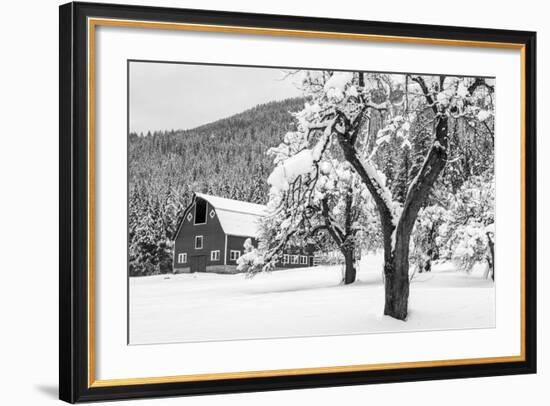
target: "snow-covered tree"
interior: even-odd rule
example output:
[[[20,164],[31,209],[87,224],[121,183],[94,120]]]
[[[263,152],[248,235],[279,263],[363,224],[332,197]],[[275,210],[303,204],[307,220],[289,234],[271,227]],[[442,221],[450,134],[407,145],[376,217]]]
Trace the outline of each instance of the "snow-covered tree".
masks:
[[[469,272],[476,263],[487,261],[487,273],[494,279],[494,206],[495,196],[494,179],[492,175],[473,177],[467,181],[453,197],[453,203],[450,210],[452,215],[446,229],[448,235],[447,246],[447,256],[455,262],[460,269]]]
[[[287,133],[282,143],[267,152],[273,157],[276,167],[268,179],[270,186],[269,214],[262,223],[261,245],[260,249],[263,260],[259,260],[257,251],[242,260],[239,269],[253,273],[273,268],[285,247],[301,244],[314,244],[324,251],[340,250],[345,262],[345,270],[342,281],[346,284],[352,283],[356,280],[355,257],[367,233],[372,233],[374,227],[366,222],[369,217],[365,211],[370,206],[366,203],[370,195],[347,161],[334,158],[334,153],[339,153],[338,147],[331,145],[328,131],[327,138],[319,143],[302,130]],[[302,120],[305,114],[315,113],[309,110],[312,106],[306,104],[306,110],[297,115],[297,120]],[[311,146],[311,141],[317,142]]]
[[[492,174],[488,173],[482,176],[472,176],[454,193],[440,189],[437,199],[433,199],[433,204],[420,210],[413,232],[412,238],[410,259],[416,265],[419,272],[430,268],[432,260],[443,259],[452,261],[461,271],[470,272],[476,263],[486,263],[487,268],[486,277],[490,275],[494,278],[494,180]]]
[[[353,72],[305,71],[302,83],[310,101],[298,116],[298,131],[305,147],[297,153],[289,156],[277,166],[268,180],[272,189],[284,191],[282,197],[308,205],[314,189],[309,186],[318,178],[311,173],[317,173],[327,151],[333,151],[329,146],[337,144],[340,148],[340,155],[353,169],[374,200],[379,216],[383,236],[385,287],[385,301],[384,314],[403,320],[407,318],[409,287],[409,248],[411,235],[418,213],[447,162],[449,141],[449,121],[459,119],[466,119],[472,122],[484,122],[493,116],[491,98],[494,86],[485,78],[463,78],[442,76],[393,75]],[[429,124],[425,131],[431,142],[422,164],[411,181],[402,202],[393,199],[391,191],[386,184],[385,177],[378,169],[376,156],[379,148],[385,143],[398,139],[405,145],[410,142],[411,127],[419,123],[418,117],[426,118]],[[376,133],[376,142],[368,139],[374,134],[368,130],[369,120],[373,111],[381,112],[385,126]],[[302,217],[292,216],[284,226],[299,229],[297,222]],[[307,194],[295,193],[297,184],[299,191],[305,190]]]
[[[449,222],[449,211],[438,205],[423,207],[419,212],[417,220],[412,234],[412,238],[410,258],[411,262],[415,264],[419,273],[431,271],[432,260],[440,258],[440,251],[445,240],[446,234],[442,236],[440,231],[447,231],[446,227],[441,226]]]

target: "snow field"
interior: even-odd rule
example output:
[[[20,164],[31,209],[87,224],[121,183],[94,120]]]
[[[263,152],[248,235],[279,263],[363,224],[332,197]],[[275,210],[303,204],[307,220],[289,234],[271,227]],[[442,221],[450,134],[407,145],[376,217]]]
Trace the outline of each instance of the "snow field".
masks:
[[[342,266],[323,266],[262,273],[249,280],[243,274],[227,275],[206,273],[150,276],[130,279],[130,344],[138,344],[268,338],[396,332],[449,329],[491,328],[495,325],[494,283],[482,277],[484,267],[478,267],[470,274],[456,271],[450,263],[434,265],[432,273],[416,274],[411,284],[409,303],[409,318],[405,323],[383,315],[384,293],[382,278],[382,255],[369,254],[360,261],[357,281],[351,285],[340,285]]]

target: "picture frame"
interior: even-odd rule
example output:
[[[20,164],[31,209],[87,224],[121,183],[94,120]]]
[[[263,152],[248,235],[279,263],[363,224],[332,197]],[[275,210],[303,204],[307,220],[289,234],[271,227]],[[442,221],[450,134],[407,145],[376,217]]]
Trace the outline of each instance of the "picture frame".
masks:
[[[229,393],[475,377],[536,373],[536,36],[535,32],[334,19],[135,6],[73,2],[60,6],[60,89],[59,121],[60,125],[60,173],[59,332],[59,398],[70,403],[135,398]],[[517,84],[520,90],[520,130],[518,134],[520,146],[520,167],[516,168],[520,182],[520,228],[520,246],[516,247],[520,254],[519,285],[519,303],[515,304],[520,320],[517,330],[520,338],[520,354],[497,356],[363,364],[352,363],[338,366],[283,368],[252,371],[212,371],[208,373],[142,377],[129,376],[113,379],[98,379],[96,373],[96,280],[95,268],[96,220],[94,209],[97,188],[94,168],[103,157],[95,153],[96,111],[96,31],[98,27],[139,28],[142,36],[154,31],[191,32],[195,35],[209,33],[294,39],[314,39],[322,45],[323,41],[351,41],[380,44],[408,44],[444,48],[474,48],[481,51],[503,49],[520,53],[520,74]]]

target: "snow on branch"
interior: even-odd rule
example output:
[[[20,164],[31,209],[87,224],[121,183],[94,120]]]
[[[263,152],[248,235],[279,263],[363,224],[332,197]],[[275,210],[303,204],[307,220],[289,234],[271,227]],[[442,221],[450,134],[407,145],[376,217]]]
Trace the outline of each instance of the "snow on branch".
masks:
[[[394,226],[396,225],[400,215],[401,207],[399,203],[394,201],[391,194],[390,190],[386,187],[385,183],[382,179],[381,175],[376,168],[367,161],[362,162],[366,172],[377,191],[379,196],[383,200],[390,212],[392,216],[391,220]]]
[[[355,96],[358,94],[356,88],[350,83],[353,81],[354,73],[352,72],[334,72],[332,76],[325,82],[324,88],[326,95],[328,99],[333,99],[338,101],[343,99],[346,94],[350,96]]]
[[[271,193],[275,194],[288,191],[292,183],[296,181],[299,177],[306,175],[312,172],[320,160],[324,151],[329,143],[333,128],[336,120],[334,119],[325,123],[323,135],[311,149],[306,148],[294,155],[280,162],[267,179],[268,184],[271,186]]]

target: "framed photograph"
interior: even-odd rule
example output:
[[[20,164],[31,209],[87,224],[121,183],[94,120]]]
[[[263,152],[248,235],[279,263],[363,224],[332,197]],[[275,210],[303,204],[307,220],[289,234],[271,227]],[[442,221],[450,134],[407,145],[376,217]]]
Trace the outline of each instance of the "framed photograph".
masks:
[[[532,373],[536,372],[536,203],[535,82],[536,34],[531,32],[84,3],[70,3],[60,7],[60,399],[71,402],[301,388]]]

